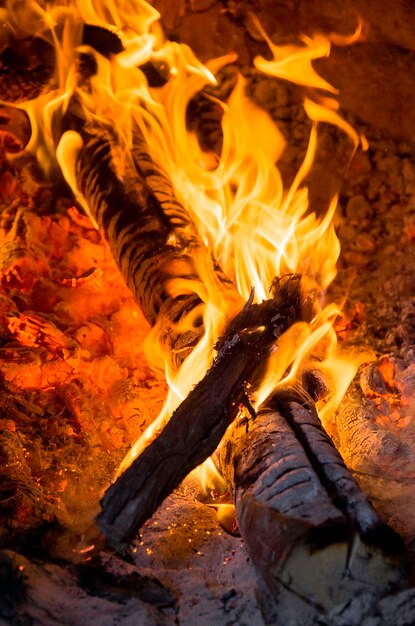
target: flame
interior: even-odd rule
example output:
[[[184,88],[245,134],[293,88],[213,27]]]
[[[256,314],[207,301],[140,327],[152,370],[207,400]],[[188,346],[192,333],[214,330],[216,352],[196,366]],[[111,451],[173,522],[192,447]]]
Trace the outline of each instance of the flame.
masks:
[[[317,33],[311,37],[303,35],[299,38],[303,45],[299,46],[290,44],[281,46],[275,45],[264,30],[256,17],[251,15],[254,24],[268,45],[273,56],[273,60],[269,61],[259,56],[255,58],[254,63],[257,68],[266,73],[299,85],[320,89],[336,94],[338,90],[320,76],[312,66],[312,61],[329,56],[332,43],[338,46],[348,46],[362,39],[363,22],[359,20],[356,30],[351,36],[342,36],[334,33],[327,36]]]
[[[301,45],[275,45],[257,21],[257,26],[274,56],[271,62],[257,56],[254,66],[262,72],[310,88],[303,107],[311,121],[311,129],[305,158],[290,188],[285,190],[277,164],[285,148],[285,141],[269,115],[246,97],[244,79],[240,76],[227,103],[217,102],[223,109],[223,146],[220,156],[203,151],[195,135],[186,128],[186,111],[191,98],[208,84],[215,85],[217,72],[236,57],[230,55],[202,64],[187,46],[166,40],[158,23],[159,13],[143,0],[61,0],[45,10],[41,4],[29,1],[27,15],[33,15],[31,34],[39,34],[55,46],[56,72],[49,93],[22,105],[30,116],[34,132],[29,149],[35,153],[47,172],[52,173],[59,167],[79,203],[89,213],[88,204],[76,186],[74,168],[83,140],[74,130],[64,133],[55,151],[56,136],[70,102],[76,99],[86,120],[97,120],[116,129],[120,150],[120,168],[125,154],[131,150],[133,123],[138,125],[146,140],[153,160],[168,173],[178,198],[191,215],[203,241],[214,253],[220,264],[236,285],[238,291],[225,290],[219,285],[207,259],[200,256],[194,260],[201,281],[173,279],[168,287],[173,294],[197,292],[203,304],[204,336],[177,372],[171,366],[171,356],[158,349],[157,364],[163,363],[170,389],[165,405],[159,417],[133,446],[119,468],[121,473],[165,424],[171,414],[211,364],[214,345],[230,318],[240,309],[254,287],[257,302],[266,299],[274,276],[289,272],[302,272],[310,290],[319,294],[320,304],[311,323],[296,323],[279,341],[269,361],[268,372],[255,400],[257,406],[276,386],[296,380],[310,363],[318,366],[331,380],[331,392],[321,409],[321,417],[326,420],[340,401],[363,357],[339,355],[333,324],[340,311],[335,306],[324,304],[324,294],[336,274],[336,263],[341,249],[332,223],[338,199],[334,197],[322,218],[310,212],[305,178],[312,168],[318,141],[318,127],[321,122],[334,124],[350,138],[353,151],[368,144],[338,113],[337,90],[321,77],[312,66],[313,60],[329,55],[331,45],[349,45],[361,36],[362,25],[349,37],[315,35],[301,38]],[[116,35],[121,43],[120,51],[105,56],[81,42],[84,24],[96,26]],[[164,68],[167,79],[163,87],[151,88],[139,66],[148,60]],[[83,54],[93,59],[97,70],[86,79],[79,70],[79,57]],[[9,11],[9,23],[17,24],[19,17],[19,4]],[[149,338],[153,352],[159,330],[156,325]],[[213,485],[211,462],[206,482]]]

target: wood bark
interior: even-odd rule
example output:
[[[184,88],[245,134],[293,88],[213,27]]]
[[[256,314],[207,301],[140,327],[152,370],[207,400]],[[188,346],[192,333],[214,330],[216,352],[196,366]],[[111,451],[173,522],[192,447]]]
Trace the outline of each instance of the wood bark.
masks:
[[[388,527],[383,524],[347,469],[320,422],[311,397],[301,389],[286,389],[275,392],[262,406],[255,420],[249,422],[248,432],[245,422],[233,424],[219,455],[221,469],[233,486],[238,524],[254,563],[278,602],[279,613],[295,618],[306,624],[313,614],[341,610],[355,594],[367,593],[375,599],[402,582],[402,544],[400,538]]]
[[[254,388],[262,378],[268,355],[278,336],[301,316],[301,300],[299,276],[285,280],[276,298],[257,305],[250,305],[234,320],[225,338],[220,342],[218,355],[211,368],[174,413],[162,432],[156,438],[106,492],[101,502],[102,510],[97,519],[99,526],[112,546],[121,552],[126,550],[141,526],[188,473],[214,452],[227,428],[239,411],[240,403],[246,403],[247,386]]]
[[[213,268],[220,288],[227,290],[235,297],[237,292],[232,283],[225,275],[200,240],[188,213],[178,201],[165,173],[149,158],[144,139],[136,128],[134,146],[134,161],[129,153],[122,150],[110,130],[100,125],[85,125],[83,121],[76,126],[84,142],[77,161],[77,183],[87,202],[92,214],[108,241],[114,257],[127,284],[151,325],[159,325],[160,337],[177,358],[177,366],[198,341],[203,333],[201,310],[202,301],[191,286],[191,281],[201,282],[194,260],[196,254],[201,253],[208,257]],[[192,329],[184,332],[177,329],[177,324],[196,308],[200,308],[200,315]],[[178,294],[171,295],[170,286],[173,279],[183,280],[189,287]]]

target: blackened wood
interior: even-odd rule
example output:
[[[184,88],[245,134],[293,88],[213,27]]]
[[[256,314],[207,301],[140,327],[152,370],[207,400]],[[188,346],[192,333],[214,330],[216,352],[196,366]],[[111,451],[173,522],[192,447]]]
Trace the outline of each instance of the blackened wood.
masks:
[[[4,105],[0,105],[0,150],[4,149],[5,152],[12,153],[16,153],[21,151],[25,148],[29,141],[32,133],[29,117],[26,112],[13,106]]]
[[[160,608],[173,607],[175,603],[175,598],[172,592],[157,579],[153,577],[141,575],[137,570],[132,568],[128,571],[117,571],[108,566],[109,562],[100,555],[96,555],[90,560],[77,566],[76,571],[80,587],[91,596],[116,599],[120,603],[124,604],[135,598]]]
[[[311,397],[300,387],[288,387],[279,390],[268,398],[266,406],[274,408],[283,414],[309,458],[316,474],[332,500],[345,516],[349,522],[367,542],[390,544],[392,548],[397,546],[400,540],[389,528],[381,522],[376,512],[346,466],[342,458],[322,425]]]
[[[0,58],[0,99],[5,102],[18,103],[34,99],[51,89],[50,83],[53,77],[55,68],[55,58],[53,47],[43,39],[39,37],[31,37],[23,40],[12,40],[8,46],[1,51]]]
[[[383,524],[347,469],[321,425],[311,397],[302,390],[290,388],[277,391],[262,406],[255,420],[234,422],[219,455],[221,469],[233,486],[238,525],[252,558],[287,617],[300,616],[300,623],[307,623],[313,611],[326,612],[335,606],[343,606],[356,593],[369,593],[375,598],[402,580],[401,558],[403,547],[399,537],[389,528]]]
[[[143,138],[137,128],[133,147],[134,163],[129,150],[123,149],[110,129],[98,124],[87,125],[78,120],[77,129],[83,140],[83,146],[78,157],[76,170],[78,187],[86,199],[92,215],[102,230],[109,243],[113,255],[127,284],[151,325],[158,324],[160,337],[174,353],[180,353],[179,362],[198,341],[203,333],[201,300],[194,290],[193,281],[202,285],[194,260],[196,255],[203,254],[213,266],[219,287],[238,297],[232,283],[222,272],[200,240],[188,213],[176,198],[170,182],[162,170],[150,158]],[[198,306],[201,314],[195,325],[184,333],[176,325],[190,312],[194,312]],[[172,295],[170,289],[173,279],[185,281],[186,286]]]
[[[49,90],[48,83],[52,72],[47,68],[39,66],[29,70],[16,70],[8,68],[0,68],[0,98],[6,102],[19,103],[34,99],[45,93]]]
[[[0,99],[5,102],[17,104],[34,99],[56,88],[55,75],[56,63],[55,48],[52,42],[51,32],[47,30],[42,36],[32,36],[19,39],[10,36],[8,44],[0,53]],[[119,53],[124,49],[118,35],[104,28],[93,25],[85,24],[80,33],[80,43],[90,46],[108,58]],[[62,39],[64,29],[62,23],[53,29],[53,38]]]
[[[301,382],[303,388],[310,396],[316,402],[326,397],[330,393],[329,381],[325,375],[319,370],[315,368],[308,368],[302,373]]]
[[[222,103],[226,103],[236,85],[238,77],[238,72],[236,66],[232,64],[224,66],[215,76],[217,81],[217,85],[208,85],[202,90],[196,93],[190,101],[187,108],[186,115],[186,124],[189,129],[197,134],[199,143],[203,150],[208,151],[215,152],[220,156],[222,149],[223,135],[222,122],[224,111],[224,107]]]
[[[115,32],[113,32],[103,27],[90,24],[85,24],[82,31],[82,41],[83,45],[90,46],[102,55],[108,58],[112,55],[116,55],[122,52],[124,48],[121,41]]]
[[[156,438],[106,492],[101,502],[102,510],[97,519],[98,525],[107,537],[110,544],[119,551],[125,550],[142,525],[188,473],[214,452],[227,428],[238,413],[240,404],[245,402],[247,386],[255,387],[257,380],[261,380],[268,355],[278,336],[301,316],[300,282],[298,276],[286,280],[276,298],[257,305],[246,307],[234,321],[228,334],[220,343],[219,353],[211,368],[174,413],[162,432]]]

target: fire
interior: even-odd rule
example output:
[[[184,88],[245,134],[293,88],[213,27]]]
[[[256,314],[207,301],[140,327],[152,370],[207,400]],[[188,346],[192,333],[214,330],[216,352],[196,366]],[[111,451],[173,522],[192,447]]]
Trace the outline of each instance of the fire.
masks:
[[[20,4],[10,3],[8,18],[16,29],[45,38],[55,49],[56,69],[49,93],[21,105],[30,115],[33,131],[30,148],[51,176],[59,168],[81,206],[90,214],[88,204],[76,185],[75,166],[83,138],[73,129],[58,137],[68,109],[75,103],[85,123],[98,122],[115,130],[118,142],[117,162],[121,178],[132,148],[134,125],[138,127],[150,148],[152,160],[166,172],[180,201],[192,217],[201,238],[234,283],[237,293],[218,284],[209,260],[200,254],[193,259],[199,279],[175,278],[174,267],[168,288],[171,294],[197,293],[204,305],[184,321],[192,328],[196,315],[203,314],[204,335],[177,372],[172,366],[171,356],[160,348],[157,325],[149,336],[152,364],[164,368],[170,391],[161,414],[130,451],[120,468],[121,472],[165,424],[172,412],[211,365],[215,343],[231,317],[240,310],[254,288],[256,302],[266,299],[274,277],[291,271],[304,274],[304,284],[315,302],[313,322],[294,325],[279,342],[269,362],[268,372],[255,400],[257,406],[277,385],[298,379],[309,366],[318,367],[330,380],[330,393],[321,409],[321,418],[327,421],[345,392],[359,365],[368,355],[340,355],[333,326],[340,309],[324,302],[324,294],[335,276],[340,248],[333,223],[337,200],[335,196],[321,218],[310,212],[305,178],[312,167],[318,141],[319,123],[335,124],[350,137],[351,153],[366,142],[339,114],[335,88],[316,73],[311,61],[329,54],[331,45],[349,45],[361,36],[361,24],[350,38],[316,36],[303,38],[301,45],[277,46],[257,24],[274,57],[271,62],[259,57],[254,62],[260,71],[309,88],[309,95],[304,101],[304,109],[312,123],[307,152],[290,189],[285,189],[277,166],[286,144],[270,116],[246,97],[244,79],[239,77],[228,102],[216,102],[223,110],[223,143],[220,155],[204,151],[186,124],[186,112],[191,98],[207,85],[215,85],[217,71],[235,60],[234,54],[202,64],[186,45],[166,41],[159,24],[159,12],[142,0],[101,2],[97,0],[63,0],[50,7],[34,2],[28,3],[24,23],[20,23]],[[106,56],[83,42],[82,35],[86,24],[113,34],[120,47]],[[163,69],[164,86],[150,87],[141,66],[149,61]],[[83,70],[82,58],[90,70]]]

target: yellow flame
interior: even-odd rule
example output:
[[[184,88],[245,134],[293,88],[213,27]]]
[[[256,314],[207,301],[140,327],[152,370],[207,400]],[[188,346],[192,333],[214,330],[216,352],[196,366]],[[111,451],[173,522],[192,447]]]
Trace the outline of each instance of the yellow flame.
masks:
[[[212,250],[225,271],[235,283],[237,291],[222,288],[207,260],[202,254],[195,259],[200,281],[173,279],[168,287],[173,295],[194,292],[200,296],[205,334],[177,372],[172,367],[170,354],[156,353],[163,360],[170,391],[161,414],[133,447],[118,470],[123,471],[165,424],[174,410],[212,363],[214,345],[230,318],[240,309],[254,286],[257,302],[267,298],[273,278],[286,272],[299,271],[307,278],[303,282],[322,295],[336,275],[336,263],[341,249],[332,223],[337,201],[336,196],[320,218],[309,211],[307,189],[303,181],[312,168],[318,140],[318,126],[321,122],[334,124],[349,136],[355,148],[368,143],[338,114],[338,102],[331,96],[319,94],[318,89],[337,95],[337,90],[320,76],[312,66],[313,60],[329,55],[332,44],[349,45],[361,37],[361,23],[351,37],[314,35],[301,37],[301,45],[275,45],[257,21],[257,26],[274,55],[271,62],[257,56],[255,66],[261,71],[312,89],[313,95],[305,99],[304,108],[312,123],[307,151],[303,162],[290,188],[285,190],[277,165],[286,144],[270,116],[246,97],[244,79],[240,76],[227,103],[220,103],[223,109],[223,147],[220,155],[205,153],[186,125],[186,111],[191,98],[207,85],[215,85],[217,70],[236,59],[232,54],[202,65],[187,45],[166,41],[158,23],[159,13],[143,0],[63,0],[46,9],[35,2],[28,3],[28,14],[35,16],[31,33],[39,33],[54,44],[57,67],[52,89],[48,94],[21,106],[28,111],[35,131],[30,147],[48,172],[58,165],[80,204],[89,212],[86,202],[76,187],[75,166],[82,139],[72,130],[62,136],[55,154],[56,132],[69,104],[75,96],[86,121],[94,119],[115,129],[122,150],[132,149],[132,124],[137,124],[144,136],[154,161],[167,172],[178,198],[191,215],[203,242]],[[355,372],[359,359],[353,359],[353,364],[337,355],[333,322],[339,311],[333,306],[322,303],[311,324],[302,322],[294,325],[278,342],[269,360],[268,373],[256,395],[257,405],[277,386],[299,377],[303,368],[312,362],[325,372],[335,367],[331,394],[322,411],[326,417],[339,401]],[[121,52],[106,57],[82,44],[82,31],[85,24],[95,25],[117,35],[122,45]],[[150,60],[163,66],[168,80],[163,87],[151,88],[139,66]],[[95,59],[97,72],[85,80],[76,69],[79,53],[87,53]],[[20,10],[17,2],[17,9],[8,11],[12,25],[17,25]],[[159,330],[156,325],[151,334],[152,350]],[[183,322],[191,326],[196,313]]]
[[[254,59],[254,63],[257,68],[267,74],[304,86],[327,91],[337,94],[338,90],[320,76],[312,66],[314,60],[329,56],[332,43],[339,46],[351,45],[362,38],[363,22],[359,20],[356,30],[351,36],[344,36],[336,34],[325,35],[317,33],[311,37],[304,35],[300,36],[301,46],[289,44],[280,46],[273,43],[256,17],[251,17],[257,29],[268,45],[273,55],[273,60],[269,61],[259,56]]]
[[[63,175],[70,186],[77,202],[82,206],[94,225],[98,228],[94,217],[90,211],[88,204],[78,188],[76,180],[75,166],[78,156],[83,144],[82,139],[79,134],[74,131],[68,131],[63,134],[56,150],[56,157],[61,169]]]
[[[276,46],[266,35],[265,38],[274,56],[274,61],[268,61],[262,57],[256,57],[254,61],[255,66],[260,70],[273,76],[293,82],[300,85],[322,89],[334,93],[339,91],[319,75],[312,66],[312,61],[320,58],[329,56],[331,44],[327,38],[321,35],[317,35],[313,37],[302,36],[302,40],[305,46],[301,47],[293,45]]]

